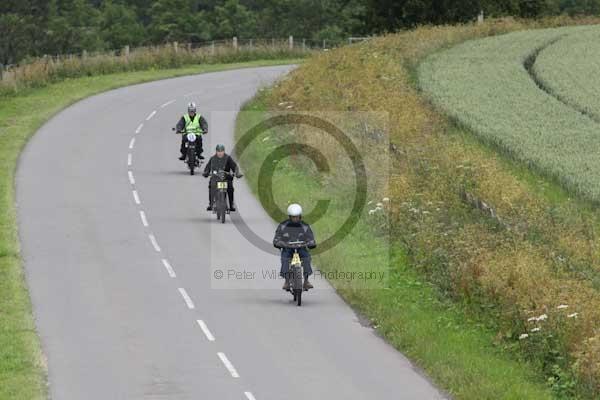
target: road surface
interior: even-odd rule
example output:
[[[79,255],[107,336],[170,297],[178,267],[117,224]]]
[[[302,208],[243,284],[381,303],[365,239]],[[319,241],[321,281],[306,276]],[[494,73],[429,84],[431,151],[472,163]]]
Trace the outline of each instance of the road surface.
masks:
[[[252,246],[230,222],[222,226],[206,211],[207,181],[199,175],[191,177],[178,159],[179,138],[170,131],[185,110],[187,101],[195,100],[212,127],[204,145],[209,152],[221,141],[230,149],[233,143],[234,112],[255,92],[292,69],[286,66],[237,70],[159,81],[110,91],[78,102],[49,121],[31,140],[20,159],[17,177],[18,217],[27,278],[43,348],[48,358],[51,398],[57,400],[157,399],[264,400],[438,399],[443,396],[399,353],[374,334],[373,329],[361,325],[353,311],[324,283],[307,295],[303,307],[295,307],[281,289],[280,279],[232,279],[227,286],[214,279],[214,272],[220,268],[254,269],[261,265],[277,268],[277,258]],[[256,233],[270,241],[275,227],[242,179],[235,186],[241,216]]]

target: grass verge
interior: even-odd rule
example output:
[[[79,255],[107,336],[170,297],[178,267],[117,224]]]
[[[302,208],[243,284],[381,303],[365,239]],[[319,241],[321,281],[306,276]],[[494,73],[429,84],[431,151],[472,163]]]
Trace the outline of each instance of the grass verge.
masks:
[[[191,66],[185,68],[122,73],[65,80],[39,89],[25,89],[18,95],[0,99],[0,399],[45,399],[47,394],[46,381],[46,366],[37,335],[21,263],[15,207],[14,175],[19,154],[27,141],[41,125],[58,112],[69,105],[84,98],[110,89],[143,82],[180,76],[232,69],[294,63],[302,60],[264,60],[240,63]]]
[[[384,209],[389,216],[392,254],[405,254],[406,267],[438,295],[442,308],[456,309],[494,335],[481,339],[508,359],[516,360],[535,376],[534,382],[546,382],[554,398],[565,399],[597,398],[600,391],[599,277],[600,249],[597,243],[600,232],[598,208],[506,154],[501,154],[435,108],[418,87],[417,68],[428,55],[466,41],[522,30],[599,23],[597,17],[584,20],[561,18],[535,21],[493,20],[481,25],[466,25],[450,27],[424,27],[319,55],[304,64],[262,100],[267,111],[288,110],[374,111],[385,110],[389,115],[389,124],[380,131],[389,134],[393,163],[388,186],[382,188],[379,198],[388,197],[393,201]],[[511,398],[509,378],[499,392],[477,393],[482,378],[469,364],[465,373],[456,364],[447,377],[428,369],[438,382],[458,398]],[[339,291],[372,318],[381,313],[395,316],[404,311],[370,293],[356,302],[343,286]],[[471,387],[453,386],[451,374],[466,374],[474,379]],[[311,131],[296,134],[318,148],[331,152],[331,145],[313,140]],[[402,343],[404,325],[389,325],[399,337],[400,348],[414,355],[410,348]],[[293,172],[302,176],[312,173],[301,164]],[[397,269],[402,258],[393,256],[392,271]],[[517,389],[517,398],[526,398],[528,392]],[[389,296],[403,298],[402,290]],[[366,136],[377,137],[377,132],[366,132]],[[337,258],[333,258],[327,265],[335,265]],[[370,262],[370,257],[361,257],[364,263]]]
[[[349,285],[343,280],[331,281],[346,301],[369,319],[385,339],[408,356],[455,399],[551,399],[551,391],[527,363],[517,361],[495,345],[495,332],[487,327],[466,309],[445,299],[436,287],[428,283],[412,267],[402,244],[392,240],[387,254],[379,238],[363,220],[338,246],[317,257],[315,261],[324,271],[363,270],[366,265],[387,265],[391,260],[387,288],[380,290],[366,288],[356,284]],[[274,191],[275,202],[282,206],[290,199],[312,205],[322,192],[309,168],[301,168],[292,161],[275,165],[273,187],[284,187],[284,191]],[[265,144],[266,140],[256,140],[257,145],[249,147],[239,160],[255,194],[259,191],[258,171],[274,147]],[[239,116],[236,133],[238,138],[268,114],[267,100],[271,93],[266,91],[244,107],[244,111]],[[334,212],[314,226],[318,238],[325,237],[343,222],[344,214]]]

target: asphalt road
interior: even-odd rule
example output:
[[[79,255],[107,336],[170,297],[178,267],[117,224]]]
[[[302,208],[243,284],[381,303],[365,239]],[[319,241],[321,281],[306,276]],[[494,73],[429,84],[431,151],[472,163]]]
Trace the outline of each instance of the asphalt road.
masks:
[[[280,288],[281,280],[250,276],[262,269],[277,269],[278,259],[251,245],[230,222],[221,226],[205,209],[207,201],[207,181],[199,175],[190,176],[178,158],[179,139],[170,130],[185,110],[186,101],[195,100],[212,127],[204,145],[211,151],[219,141],[232,148],[235,111],[263,85],[270,84],[292,67],[268,67],[206,74],[137,85],[94,96],[69,107],[42,127],[27,146],[19,162],[17,181],[18,213],[25,267],[38,328],[49,365],[50,392],[53,400],[132,399],[246,399],[269,400],[321,399],[437,399],[443,396],[400,354],[360,323],[355,313],[323,282],[306,296],[303,307],[297,308]],[[270,241],[275,227],[242,178],[235,186],[240,215],[256,233]],[[216,270],[222,270],[225,278],[215,279]]]

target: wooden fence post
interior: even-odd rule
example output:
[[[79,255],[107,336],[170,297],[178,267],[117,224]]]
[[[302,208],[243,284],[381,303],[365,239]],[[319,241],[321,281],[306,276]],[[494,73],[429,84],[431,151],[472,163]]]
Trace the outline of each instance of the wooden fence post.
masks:
[[[303,51],[306,51],[306,41],[305,37],[302,41],[302,47]]]
[[[211,55],[215,55],[215,41],[213,40],[211,44]]]
[[[4,80],[3,79],[4,73],[4,66],[1,62],[0,65],[0,81]]]
[[[238,41],[237,37],[233,37],[233,46],[234,50],[237,50],[238,48]]]
[[[174,41],[176,42],[173,42],[173,48],[175,53],[178,53],[178,42]]]
[[[484,22],[484,14],[483,10],[481,10],[478,16],[477,22],[479,23],[477,24],[483,24]]]
[[[292,35],[290,35],[289,38],[289,49],[292,50],[293,50],[294,46],[294,40]]]
[[[323,45],[322,46],[324,50],[326,47],[326,39],[323,39]]]
[[[127,44],[124,48],[124,54],[126,58],[129,58],[130,52],[130,46],[128,45]]]

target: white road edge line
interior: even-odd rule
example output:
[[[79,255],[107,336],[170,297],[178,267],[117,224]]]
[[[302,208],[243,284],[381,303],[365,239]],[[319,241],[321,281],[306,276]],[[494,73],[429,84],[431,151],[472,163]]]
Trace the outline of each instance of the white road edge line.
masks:
[[[183,298],[186,304],[189,309],[194,309],[195,307],[191,299],[187,293],[184,288],[178,288],[178,290]]]
[[[146,227],[150,226],[149,225],[146,216],[145,212],[140,210],[140,215],[142,222],[142,224]]]
[[[129,180],[131,184],[131,185],[135,185],[135,181],[132,171],[128,171],[128,174]]]
[[[135,144],[135,137],[133,137],[130,142],[129,147],[129,149],[133,149],[133,148]]]
[[[140,132],[142,129],[144,124],[142,122],[137,128],[135,132],[136,134],[140,133]]]
[[[172,104],[177,100],[173,100],[169,101],[161,105],[160,108],[164,108],[171,104]]]
[[[149,238],[151,242],[153,247],[154,247],[155,251],[160,252],[161,252],[161,250],[154,235],[153,234],[149,234]]]
[[[227,358],[224,353],[220,352],[217,352],[218,356],[221,360],[227,369],[234,378],[239,378],[239,375],[236,370],[232,364]]]
[[[134,200],[137,205],[140,205],[141,203],[138,193],[136,190],[134,190],[132,191],[134,199]]]
[[[215,337],[213,336],[205,322],[201,320],[197,320],[197,322],[200,327],[205,335],[209,341],[215,341]]]
[[[151,112],[146,119],[148,121],[154,117],[154,116],[157,112],[155,109],[153,112],[152,110],[152,114]]]
[[[133,154],[129,153],[127,159],[127,165],[130,166],[132,165],[132,155]]]
[[[171,278],[175,278],[176,276],[176,275],[172,267],[166,259],[162,259],[162,262],[168,273]]]
[[[245,395],[248,400],[256,400],[256,399],[252,393],[250,392],[244,392]]]

